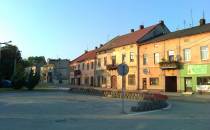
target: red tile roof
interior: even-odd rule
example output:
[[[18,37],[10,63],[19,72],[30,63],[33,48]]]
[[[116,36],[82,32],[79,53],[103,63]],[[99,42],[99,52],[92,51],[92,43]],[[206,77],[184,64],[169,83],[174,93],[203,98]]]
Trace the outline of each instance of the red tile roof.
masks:
[[[78,62],[81,62],[86,60],[95,59],[96,57],[96,50],[92,50],[84,53],[80,56],[70,62],[70,64]]]
[[[144,37],[144,36],[157,27],[160,24],[155,24],[155,25],[147,27],[147,28],[136,30],[138,31],[133,32],[120,36],[118,36],[114,38],[110,41],[105,44],[104,45],[104,46],[98,49],[98,51],[102,51],[114,48],[119,47],[126,45],[133,44],[133,43],[137,43],[137,41]]]

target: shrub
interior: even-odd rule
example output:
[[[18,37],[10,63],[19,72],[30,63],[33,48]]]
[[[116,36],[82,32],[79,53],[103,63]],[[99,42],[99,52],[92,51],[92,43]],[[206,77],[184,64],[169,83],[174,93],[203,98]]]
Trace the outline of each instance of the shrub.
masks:
[[[29,73],[28,80],[26,82],[26,88],[29,90],[33,90],[38,83],[39,83],[40,77],[39,73],[37,72],[36,71],[35,75],[31,69],[30,75]]]
[[[15,74],[16,75],[12,77],[12,84],[14,89],[22,89],[25,84],[25,80],[26,78],[24,72],[19,72]]]

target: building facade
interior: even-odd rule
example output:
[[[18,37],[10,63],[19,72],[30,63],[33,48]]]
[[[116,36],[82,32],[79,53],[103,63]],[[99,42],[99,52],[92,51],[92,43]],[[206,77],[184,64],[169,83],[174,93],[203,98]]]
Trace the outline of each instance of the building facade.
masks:
[[[96,54],[96,50],[93,50],[89,51],[84,51],[86,52],[74,60],[70,62],[69,67],[70,65],[70,75],[69,80],[70,78],[70,84],[73,85],[77,85],[94,86],[95,84],[95,76],[94,78],[95,70],[95,64]]]
[[[129,72],[127,76],[126,74],[126,82],[125,80],[127,90],[138,90],[140,89],[139,80],[138,82],[139,76],[139,55],[138,44],[144,41],[146,41],[155,37],[169,33],[168,29],[165,25],[163,21],[159,22],[161,23],[155,25],[144,28],[142,24],[140,27],[137,31],[134,31],[134,29],[131,29],[131,32],[127,34],[120,36],[118,36],[113,39],[105,44],[97,50],[97,61],[95,77],[96,86],[105,88],[116,89],[121,89],[122,85],[122,77],[118,75],[117,70],[117,66],[122,63],[128,64],[129,68]]]
[[[41,69],[41,78],[43,83],[52,83],[59,84],[57,83],[62,84],[68,84],[69,82],[69,60],[67,59],[48,59],[47,64],[47,65],[42,66]]]
[[[139,45],[140,58],[139,56],[140,65],[139,69],[140,75],[139,79],[140,83],[141,89],[146,90],[154,90],[170,92],[185,92],[200,91],[198,90],[206,91],[210,91],[210,52],[209,54],[210,46],[210,24],[206,24],[204,19],[200,19],[200,25],[192,28],[172,32],[143,43]]]

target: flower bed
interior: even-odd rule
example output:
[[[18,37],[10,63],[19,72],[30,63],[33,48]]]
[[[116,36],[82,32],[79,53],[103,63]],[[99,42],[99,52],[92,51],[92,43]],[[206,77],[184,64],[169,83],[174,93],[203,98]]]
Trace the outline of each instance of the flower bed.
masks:
[[[139,101],[137,105],[138,106],[135,106],[131,107],[131,111],[134,112],[138,112],[149,111],[161,109],[166,108],[168,105],[167,101],[168,97],[165,95],[159,94],[155,94],[147,93],[149,94],[145,94],[143,99],[144,99],[143,101]]]

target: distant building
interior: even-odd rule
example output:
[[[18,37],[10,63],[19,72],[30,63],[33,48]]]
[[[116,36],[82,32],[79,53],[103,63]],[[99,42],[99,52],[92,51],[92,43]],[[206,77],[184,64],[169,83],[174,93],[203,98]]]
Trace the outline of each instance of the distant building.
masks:
[[[94,78],[95,72],[95,64],[96,54],[96,50],[92,50],[90,51],[85,51],[85,53],[78,57],[72,61],[71,61],[69,65],[70,67],[70,84],[75,85],[79,85],[94,86],[95,84],[95,76]]]
[[[42,66],[41,69],[41,73],[42,77],[41,78],[43,83],[63,83],[67,84],[68,83],[69,75],[69,62],[71,62],[67,59],[48,59],[47,64],[47,65]]]

